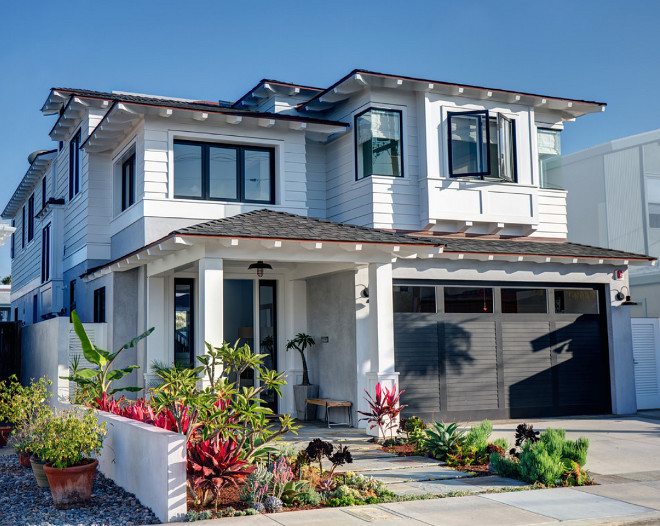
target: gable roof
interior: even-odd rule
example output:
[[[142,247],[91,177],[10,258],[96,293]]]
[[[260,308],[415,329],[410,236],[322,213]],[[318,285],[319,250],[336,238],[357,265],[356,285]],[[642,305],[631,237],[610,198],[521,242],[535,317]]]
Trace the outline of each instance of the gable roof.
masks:
[[[384,244],[393,245],[419,245],[442,246],[444,241],[431,237],[420,237],[389,231],[324,220],[266,209],[262,209],[221,219],[206,222],[172,232],[171,235],[188,235],[218,237],[274,239],[284,240],[319,241]]]

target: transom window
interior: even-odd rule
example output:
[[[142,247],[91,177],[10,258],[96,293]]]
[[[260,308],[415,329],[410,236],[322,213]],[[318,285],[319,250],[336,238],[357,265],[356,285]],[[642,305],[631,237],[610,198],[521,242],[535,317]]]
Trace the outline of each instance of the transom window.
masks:
[[[402,112],[398,110],[388,110],[371,108],[355,116],[355,127],[357,180],[373,175],[378,175],[398,177],[403,177],[401,132],[402,128]]]
[[[185,141],[174,141],[174,198],[180,198],[264,203],[274,203],[274,150],[270,148],[241,146]]]
[[[449,131],[448,136],[449,168],[451,177],[474,177],[482,179],[499,180],[515,182],[516,176],[515,121],[501,114],[491,116],[487,110],[463,112],[449,112],[447,118]]]

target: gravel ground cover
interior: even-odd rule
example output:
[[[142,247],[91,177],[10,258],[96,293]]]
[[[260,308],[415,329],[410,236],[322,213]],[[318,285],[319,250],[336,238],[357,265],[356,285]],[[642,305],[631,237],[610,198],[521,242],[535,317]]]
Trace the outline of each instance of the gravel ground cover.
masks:
[[[59,510],[54,507],[49,488],[42,489],[38,487],[31,470],[21,467],[16,455],[0,456],[0,525],[5,526],[134,526],[161,523],[150,509],[142,505],[134,496],[121,488],[98,472],[95,477],[91,499],[86,507],[70,510]]]

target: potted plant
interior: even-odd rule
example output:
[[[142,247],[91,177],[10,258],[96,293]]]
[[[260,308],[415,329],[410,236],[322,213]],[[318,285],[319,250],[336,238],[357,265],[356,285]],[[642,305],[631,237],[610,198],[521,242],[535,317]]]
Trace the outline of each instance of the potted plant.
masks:
[[[302,383],[298,385],[293,386],[296,411],[298,420],[310,420],[314,418],[314,413],[316,410],[316,406],[312,406],[308,412],[306,405],[306,400],[318,397],[319,389],[318,385],[312,385],[309,380],[309,374],[304,350],[316,344],[314,340],[310,335],[303,333],[298,333],[295,337],[287,342],[286,346],[286,350],[294,349],[299,352],[302,360],[303,372]]]
[[[34,453],[46,463],[43,468],[48,480],[55,506],[60,509],[68,509],[81,506],[89,500],[94,476],[98,465],[98,460],[89,457],[100,452],[105,431],[105,423],[99,424],[93,412],[76,409],[56,414],[44,424],[42,436],[38,443],[33,445]]]

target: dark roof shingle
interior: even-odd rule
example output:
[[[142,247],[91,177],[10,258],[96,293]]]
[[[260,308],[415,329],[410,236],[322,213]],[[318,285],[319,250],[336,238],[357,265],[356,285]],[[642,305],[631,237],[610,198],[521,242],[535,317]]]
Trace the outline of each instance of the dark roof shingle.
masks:
[[[229,237],[342,242],[369,243],[399,245],[404,244],[442,246],[444,241],[431,237],[417,237],[405,234],[312,218],[273,210],[262,209],[221,219],[206,222],[172,232],[172,235],[189,235]]]

